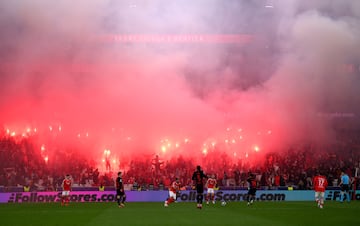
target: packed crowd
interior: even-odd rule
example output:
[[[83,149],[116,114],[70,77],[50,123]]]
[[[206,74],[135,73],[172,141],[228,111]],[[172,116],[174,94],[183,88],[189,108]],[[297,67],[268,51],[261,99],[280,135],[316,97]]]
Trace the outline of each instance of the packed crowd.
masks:
[[[309,144],[295,145],[284,150],[269,152],[260,159],[255,162],[239,159],[235,162],[226,154],[218,150],[207,154],[201,161],[202,167],[208,174],[215,175],[220,186],[234,189],[246,187],[246,179],[249,172],[256,173],[260,186],[265,189],[275,189],[281,186],[292,186],[296,189],[312,189],[312,184],[311,180],[316,170],[320,170],[328,178],[330,186],[338,186],[341,171],[346,171],[349,175],[354,176],[360,165],[360,141],[357,133],[339,138],[339,142],[328,147],[319,147]],[[32,190],[43,191],[58,190],[65,174],[71,174],[75,185],[81,187],[96,187],[101,184],[107,186],[114,186],[114,179],[117,172],[109,170],[102,172],[98,170],[94,161],[83,155],[79,155],[75,150],[60,150],[51,158],[55,159],[51,165],[46,162],[40,152],[35,150],[34,146],[29,138],[18,140],[8,136],[2,136],[0,142],[0,186],[4,188],[30,186]],[[145,190],[166,188],[176,178],[180,178],[180,183],[191,186],[191,175],[195,168],[194,160],[188,157],[179,156],[168,160],[163,160],[158,156],[137,158],[129,162],[127,169],[123,174],[124,182],[132,189]]]

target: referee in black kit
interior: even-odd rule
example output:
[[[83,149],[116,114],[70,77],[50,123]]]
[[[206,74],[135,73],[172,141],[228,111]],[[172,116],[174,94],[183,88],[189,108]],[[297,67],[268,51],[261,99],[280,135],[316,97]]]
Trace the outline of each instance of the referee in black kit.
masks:
[[[195,188],[196,186],[197,196],[197,208],[201,209],[202,207],[203,198],[204,186],[204,179],[206,179],[208,178],[206,174],[202,171],[201,167],[199,165],[196,167],[196,171],[193,173],[192,178],[192,179],[194,183]]]

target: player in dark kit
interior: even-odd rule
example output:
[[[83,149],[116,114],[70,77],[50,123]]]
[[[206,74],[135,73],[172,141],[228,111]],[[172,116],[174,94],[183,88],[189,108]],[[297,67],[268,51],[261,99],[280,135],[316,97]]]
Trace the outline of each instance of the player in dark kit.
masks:
[[[201,209],[202,207],[203,196],[204,188],[204,179],[206,179],[208,178],[204,172],[202,170],[200,166],[197,166],[195,171],[192,176],[192,179],[196,188],[197,194],[197,208]]]
[[[255,174],[250,174],[250,175],[247,180],[248,184],[249,188],[248,186],[248,192],[247,203],[248,207],[250,205],[254,202],[257,189],[257,183]]]
[[[118,176],[116,180],[116,198],[119,208],[125,207],[124,202],[125,204],[126,199],[126,195],[124,189],[124,187],[122,179],[122,173],[120,172],[118,172]]]

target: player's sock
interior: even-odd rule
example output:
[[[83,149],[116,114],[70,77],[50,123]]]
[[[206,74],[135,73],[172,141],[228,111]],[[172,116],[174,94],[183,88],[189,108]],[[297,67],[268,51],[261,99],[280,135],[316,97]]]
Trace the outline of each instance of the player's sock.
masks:
[[[124,207],[125,206],[126,196],[125,194],[123,197],[122,195],[122,197],[121,200],[122,198],[121,203]]]
[[[170,204],[175,201],[174,200],[171,196],[170,199],[169,197],[167,201],[168,203],[169,204]]]
[[[197,197],[197,203],[201,204],[202,203],[203,195],[202,194],[198,194]]]
[[[347,193],[347,201],[350,202],[351,198],[350,197],[350,193]]]
[[[120,207],[120,198],[122,198],[118,195],[116,197],[117,203]]]

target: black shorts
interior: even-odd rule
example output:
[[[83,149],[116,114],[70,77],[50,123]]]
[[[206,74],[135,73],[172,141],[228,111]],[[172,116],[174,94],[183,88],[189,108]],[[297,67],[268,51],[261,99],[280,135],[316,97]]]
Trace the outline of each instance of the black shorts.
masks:
[[[116,195],[119,196],[124,196],[125,194],[125,192],[124,191],[120,191],[120,189],[117,189],[116,191]]]
[[[341,191],[343,191],[348,192],[349,190],[349,185],[347,184],[342,184],[341,187]]]
[[[197,183],[196,188],[197,193],[203,193],[204,192],[204,188],[203,184],[198,184]]]
[[[256,195],[256,188],[250,188],[248,191],[248,195]]]

